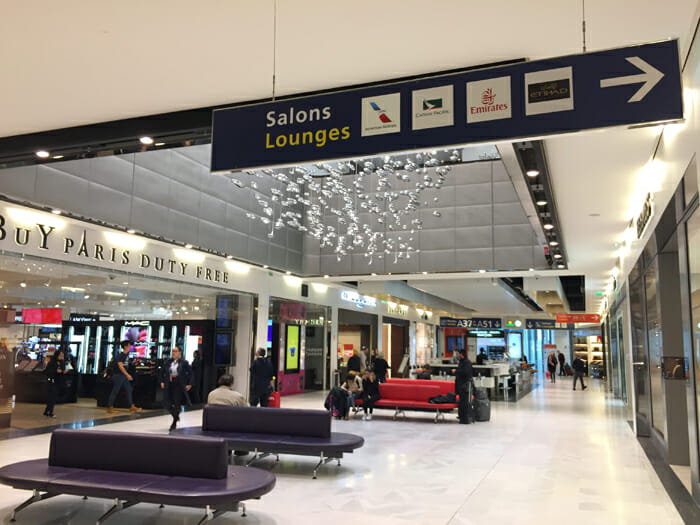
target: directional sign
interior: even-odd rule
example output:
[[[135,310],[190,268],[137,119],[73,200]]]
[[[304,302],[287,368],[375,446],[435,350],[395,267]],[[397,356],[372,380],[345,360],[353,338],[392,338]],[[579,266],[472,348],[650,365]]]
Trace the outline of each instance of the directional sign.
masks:
[[[476,318],[460,319],[445,317],[440,317],[440,327],[453,327],[471,329],[500,329],[502,326],[502,320],[499,318]]]
[[[555,329],[556,325],[556,321],[549,319],[526,319],[525,324],[526,329]]]
[[[600,314],[556,314],[556,322],[561,323],[600,323]]]
[[[677,40],[663,42],[455,73],[427,76],[420,79],[259,104],[246,105],[214,111],[213,118],[212,172],[292,164],[400,151],[421,150],[500,140],[509,140],[589,129],[682,119],[683,115],[680,67]]]

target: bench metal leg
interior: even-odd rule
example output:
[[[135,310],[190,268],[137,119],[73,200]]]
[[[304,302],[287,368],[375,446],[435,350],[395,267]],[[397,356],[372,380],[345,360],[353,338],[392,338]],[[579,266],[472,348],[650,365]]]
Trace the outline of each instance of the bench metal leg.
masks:
[[[437,410],[436,413],[435,420],[434,418],[434,423],[438,423],[441,418],[444,422],[445,418],[444,413],[440,412],[440,410]]]
[[[120,511],[135,505],[139,502],[122,501],[117,498],[114,499],[114,504],[106,513],[99,517],[97,521],[97,525],[99,525],[105,521],[114,514]]]
[[[11,515],[10,521],[15,521],[15,517],[17,513],[32,504],[36,502],[45,500],[60,495],[57,493],[51,493],[47,492],[42,494],[40,491],[35,489],[32,493],[32,496],[14,509]]]
[[[314,468],[313,473],[313,478],[311,479],[317,479],[317,472],[320,467],[325,464],[326,464],[335,459],[337,459],[338,462],[338,466],[340,466],[340,458],[328,457],[325,456],[323,452],[321,452],[320,457],[320,459],[318,463]]]
[[[272,453],[271,452],[267,452],[258,454],[256,448],[256,452],[252,459],[249,460],[246,464],[246,466],[249,466],[254,462],[260,459],[262,459],[268,456],[272,455]]]
[[[197,525],[201,525],[206,522],[214,519],[220,515],[226,512],[225,510],[215,510],[210,507],[212,506],[206,505],[205,516],[199,521]]]

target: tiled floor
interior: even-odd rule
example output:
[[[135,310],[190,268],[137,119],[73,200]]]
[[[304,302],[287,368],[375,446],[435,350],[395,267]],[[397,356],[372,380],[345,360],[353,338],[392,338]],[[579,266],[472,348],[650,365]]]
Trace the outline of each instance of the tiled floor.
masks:
[[[585,392],[572,391],[569,378],[552,385],[545,384],[517,403],[493,403],[491,422],[460,426],[452,416],[443,424],[433,424],[430,415],[415,415],[404,421],[392,421],[390,411],[379,411],[374,421],[334,421],[334,430],[363,434],[367,445],[344,459],[340,469],[332,463],[321,469],[317,480],[310,479],[315,459],[282,455],[279,465],[271,457],[260,462],[259,467],[273,469],[278,475],[276,488],[261,500],[248,502],[248,518],[229,512],[213,523],[244,523],[249,525],[362,523],[395,525],[412,524],[474,525],[479,524],[681,524],[681,520],[625,420],[620,404],[608,400],[593,382]],[[18,524],[91,524],[111,504],[107,501],[63,496],[33,506],[19,514]],[[202,515],[199,510],[139,504],[117,515],[106,523],[145,524],[195,524]],[[0,442],[0,464],[47,455],[48,435],[39,435]],[[165,432],[170,418],[163,416],[100,426],[101,430]],[[7,519],[11,508],[27,497],[28,493],[5,488],[0,489],[0,519]],[[283,407],[321,407],[322,393],[283,398]],[[184,424],[197,425],[202,413],[196,411],[183,414]],[[115,453],[129,453],[121,450],[115,442]]]

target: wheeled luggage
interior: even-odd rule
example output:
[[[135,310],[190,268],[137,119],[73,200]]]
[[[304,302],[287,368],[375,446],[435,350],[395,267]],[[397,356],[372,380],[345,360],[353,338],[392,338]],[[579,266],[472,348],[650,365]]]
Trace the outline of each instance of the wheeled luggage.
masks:
[[[475,391],[474,398],[478,400],[488,400],[488,393],[487,389],[482,387],[479,387],[475,389]]]
[[[481,422],[490,421],[490,401],[487,399],[480,399],[478,398],[474,400],[475,406],[475,415],[476,421]]]
[[[268,407],[275,408],[280,408],[280,396],[279,392],[271,392],[268,397]]]
[[[566,377],[567,376],[571,376],[573,375],[573,371],[570,366],[569,364],[566,364],[564,369]]]

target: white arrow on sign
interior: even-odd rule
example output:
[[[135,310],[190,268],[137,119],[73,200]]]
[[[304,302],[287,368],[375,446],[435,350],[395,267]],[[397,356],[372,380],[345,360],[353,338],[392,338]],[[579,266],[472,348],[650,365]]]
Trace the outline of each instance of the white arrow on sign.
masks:
[[[626,60],[645,73],[640,74],[606,79],[600,81],[601,88],[611,87],[639,83],[644,83],[639,89],[627,102],[634,102],[641,101],[662,78],[664,74],[640,58],[635,56],[626,58]]]

